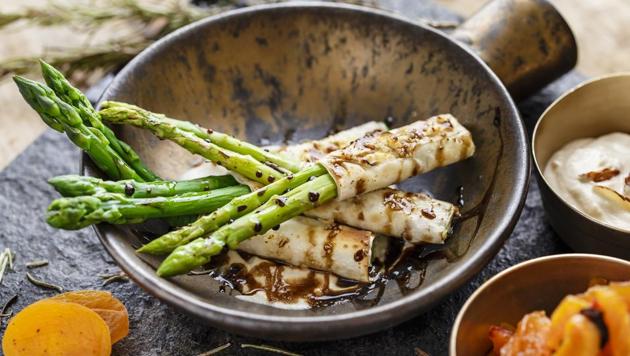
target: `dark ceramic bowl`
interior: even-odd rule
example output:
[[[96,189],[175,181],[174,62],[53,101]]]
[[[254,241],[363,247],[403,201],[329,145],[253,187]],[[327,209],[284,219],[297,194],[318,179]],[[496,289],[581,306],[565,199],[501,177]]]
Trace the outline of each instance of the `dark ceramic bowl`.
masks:
[[[543,309],[549,316],[565,295],[582,293],[594,279],[604,279],[610,281],[630,281],[630,262],[605,256],[582,254],[565,254],[538,258],[521,263],[506,270],[495,276],[479,287],[463,306],[455,321],[451,334],[450,347],[450,356],[486,356],[492,347],[488,334],[489,326],[505,323],[515,326],[525,314]]]
[[[153,268],[159,261],[141,259],[131,247],[140,243],[136,237],[114,226],[99,225],[97,231],[104,245],[118,263],[136,282],[158,298],[213,325],[238,333],[285,340],[309,340],[336,339],[364,334],[388,327],[417,315],[455,290],[479,271],[496,253],[515,225],[525,198],[529,173],[528,145],[521,120],[507,91],[488,67],[470,51],[439,32],[385,12],[353,6],[321,3],[292,3],[243,9],[203,20],[164,38],[134,59],[116,78],[102,99],[126,101],[173,117],[191,120],[204,126],[235,135],[253,143],[289,141],[323,137],[332,129],[346,128],[371,120],[390,118],[398,126],[439,113],[452,112],[472,133],[478,149],[473,159],[406,181],[401,187],[413,191],[430,191],[437,198],[454,201],[459,187],[463,187],[464,211],[475,212],[458,226],[441,256],[427,261],[426,276],[421,287],[404,294],[395,283],[388,283],[378,305],[367,308],[349,302],[315,310],[300,311],[276,309],[243,301],[219,292],[219,284],[211,279],[191,276],[163,279],[156,276]],[[158,140],[148,132],[129,127],[119,127],[119,135],[137,150],[150,167],[165,178],[176,178],[198,159],[172,143]]]
[[[544,208],[551,225],[558,234],[573,250],[580,252],[595,253],[630,259],[630,233],[595,219],[580,211],[568,203],[550,187],[543,174],[548,161],[555,152],[571,141],[581,138],[596,137],[614,132],[630,133],[630,101],[627,96],[630,91],[630,73],[623,73],[590,80],[574,88],[554,102],[542,115],[537,124],[533,134],[533,155]]]

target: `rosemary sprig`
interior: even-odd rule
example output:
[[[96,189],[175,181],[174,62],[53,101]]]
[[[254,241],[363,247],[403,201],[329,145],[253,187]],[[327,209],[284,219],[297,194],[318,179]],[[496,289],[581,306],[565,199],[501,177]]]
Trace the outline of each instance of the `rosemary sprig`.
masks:
[[[214,355],[230,347],[231,347],[231,343],[229,342],[225,344],[217,347],[208,351],[197,355],[198,356],[209,356]]]
[[[96,3],[84,4],[63,4],[52,1],[44,8],[26,8],[22,12],[10,14],[0,14],[0,28],[13,24],[32,26],[56,26],[60,25],[78,27],[81,32],[92,33],[105,25],[110,24],[130,29],[130,33],[105,43],[89,43],[77,47],[61,48],[47,48],[44,53],[29,57],[10,58],[0,62],[0,79],[14,74],[27,74],[39,67],[39,58],[64,71],[68,77],[77,72],[87,75],[97,72],[106,72],[122,65],[156,40],[171,32],[192,22],[228,9],[247,4],[247,1],[237,0],[225,0],[208,7],[198,7],[184,0],[104,0]]]
[[[45,266],[46,266],[50,263],[46,260],[33,260],[35,261],[28,262],[25,266],[29,269],[37,268]]]
[[[130,41],[114,41],[98,45],[89,46],[84,48],[70,48],[51,50],[43,56],[48,63],[55,67],[61,68],[69,78],[74,74],[78,72],[90,73],[96,70],[100,70],[107,72],[128,61],[153,42],[141,39],[134,42]],[[40,56],[14,58],[0,62],[0,79],[10,75],[16,74],[20,75],[29,73],[39,66],[39,60]]]
[[[249,344],[241,344],[241,348],[251,348],[259,350],[271,352],[283,355],[292,356],[303,356],[300,354],[291,352],[266,345],[262,344],[261,345]]]
[[[120,272],[108,274],[102,274],[98,276],[104,280],[102,285],[105,286],[111,283],[116,282],[128,282],[129,278],[124,272],[120,271]]]
[[[5,248],[1,254],[0,252],[0,283],[2,282],[7,266],[9,269],[13,269],[13,259],[14,255],[13,254],[9,248]]]
[[[276,0],[232,0],[206,1],[207,6],[197,6],[186,0],[103,0],[86,4],[67,4],[50,0],[45,8],[26,7],[22,12],[0,14],[0,29],[10,25],[41,26],[57,26],[61,25],[75,27],[83,33],[93,33],[103,26],[110,24],[130,29],[129,33],[109,42],[103,43],[90,42],[77,47],[55,48],[47,48],[44,52],[31,57],[10,58],[0,62],[0,80],[10,75],[21,75],[30,73],[38,68],[40,59],[62,70],[66,76],[71,77],[74,73],[79,73],[86,77],[96,78],[95,73],[102,74],[121,66],[156,40],[173,31],[200,19],[231,9],[255,4],[279,2]],[[375,7],[375,0],[336,0]]]
[[[189,272],[188,271],[188,275],[196,276],[199,275],[207,275],[213,272],[215,270],[209,269],[205,270],[193,270]]]
[[[63,287],[35,278],[30,272],[26,272],[26,276],[28,281],[34,285],[39,287],[41,288],[54,290],[60,293],[64,291]]]
[[[6,313],[6,311],[18,298],[18,294],[12,296],[12,297],[8,299],[0,310],[0,318],[10,317],[12,315],[12,311],[8,313]]]

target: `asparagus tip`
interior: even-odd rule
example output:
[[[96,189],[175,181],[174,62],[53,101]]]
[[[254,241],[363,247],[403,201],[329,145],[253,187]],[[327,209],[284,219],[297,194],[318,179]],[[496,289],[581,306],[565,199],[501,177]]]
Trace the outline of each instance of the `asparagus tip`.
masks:
[[[182,274],[186,273],[190,270],[186,269],[177,268],[177,266],[171,263],[162,263],[158,268],[156,272],[156,273],[159,277],[166,278],[171,277]]]
[[[134,251],[137,253],[141,253],[154,254],[151,251],[151,249],[147,247],[150,243],[148,244],[142,245],[142,246]]]
[[[19,75],[15,75],[12,77],[17,86],[20,87],[24,86],[29,85],[31,81],[28,79]]]
[[[42,59],[40,57],[39,61],[42,72],[43,71],[49,70],[50,68],[54,68],[53,67]]]

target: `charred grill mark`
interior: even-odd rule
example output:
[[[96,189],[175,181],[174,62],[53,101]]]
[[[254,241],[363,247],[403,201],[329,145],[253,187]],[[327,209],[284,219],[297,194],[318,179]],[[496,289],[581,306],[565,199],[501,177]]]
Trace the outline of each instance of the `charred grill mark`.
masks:
[[[365,187],[365,180],[362,178],[360,178],[357,182],[355,187],[356,195],[360,195],[365,192],[366,188]]]
[[[333,262],[333,254],[335,246],[335,239],[338,234],[340,230],[340,226],[337,224],[332,224],[327,228],[328,232],[323,246],[324,252],[325,264],[328,269],[331,269]]]
[[[315,259],[314,259],[312,255],[312,251],[314,251],[314,247],[316,246],[315,236],[315,232],[312,226],[308,226],[307,230],[307,234],[310,246],[311,247],[306,250],[306,259],[309,264],[313,264]]]
[[[255,172],[255,176],[258,178],[261,178],[263,175],[262,171],[258,170]]]
[[[412,175],[415,176],[419,174],[420,172],[421,167],[420,163],[416,160],[414,160],[414,166],[412,171]]]
[[[247,210],[247,206],[245,205],[241,205],[237,207],[237,212],[241,212],[245,210],[246,208]]]
[[[442,143],[440,143],[440,144],[436,151],[436,155],[435,157],[437,164],[438,167],[442,167],[444,164],[445,160],[444,147]]]
[[[472,146],[472,140],[468,137],[466,137],[462,139],[461,144],[460,155],[459,160],[463,160],[469,156],[470,147]]]

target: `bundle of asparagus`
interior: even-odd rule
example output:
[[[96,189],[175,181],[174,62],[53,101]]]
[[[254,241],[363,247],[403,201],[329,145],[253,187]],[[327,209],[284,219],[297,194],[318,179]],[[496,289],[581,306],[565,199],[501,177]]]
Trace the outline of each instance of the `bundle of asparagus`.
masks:
[[[53,184],[63,194],[76,196],[54,200],[49,207],[47,214],[47,222],[53,227],[71,230],[80,229],[87,226],[103,222],[114,224],[123,224],[140,223],[152,218],[164,218],[180,216],[196,215],[209,213],[226,204],[236,197],[250,192],[250,188],[245,185],[236,185],[228,186],[224,183],[232,184],[235,180],[222,177],[210,177],[200,180],[176,182],[155,182],[149,185],[145,183],[125,181],[122,186],[117,182],[99,181],[94,183],[75,185],[76,181],[82,181],[87,177],[73,176],[54,177]],[[205,190],[208,186],[217,187],[212,190]],[[159,192],[166,194],[162,196],[154,195]],[[70,185],[70,187],[60,187],[63,185]],[[89,188],[81,192],[83,187]],[[156,193],[151,190],[156,187]],[[124,189],[124,194],[118,191]],[[92,187],[98,183],[98,187]]]
[[[141,248],[139,252],[164,253],[172,251],[157,271],[160,276],[170,276],[183,273],[209,262],[211,257],[221,252],[225,246],[235,248],[243,241],[255,235],[262,234],[283,222],[334,199],[338,196],[338,186],[344,199],[383,188],[417,174],[467,158],[475,152],[470,133],[450,115],[442,115],[397,129],[366,136],[344,149],[332,152],[318,164],[310,165],[296,173],[276,181],[256,191],[238,198],[223,207],[185,227],[162,236]],[[113,102],[105,102],[100,113],[106,121],[119,124],[128,124],[148,129],[161,138],[170,139],[187,149],[191,145],[176,132],[171,121],[134,107]],[[218,164],[211,156],[204,156]]]
[[[152,218],[205,214],[250,191],[246,186],[240,184],[231,176],[215,176],[176,182],[154,180],[155,176],[145,167],[130,147],[117,139],[112,131],[102,123],[100,117],[80,91],[72,87],[58,71],[42,62],[42,70],[48,86],[18,77],[14,78],[21,91],[47,124],[58,131],[67,133],[74,143],[85,151],[110,178],[130,177],[135,179],[108,181],[92,177],[70,175],[51,178],[48,182],[65,197],[52,202],[48,210],[47,221],[52,226],[71,230],[102,222],[117,224],[139,223]],[[304,218],[260,237],[242,249],[261,255],[282,260],[304,267],[334,270],[348,278],[368,282],[372,247],[375,235],[366,231],[360,231],[350,228]],[[218,163],[225,159],[228,167],[236,170],[242,175],[267,183],[299,169],[299,165],[272,153],[226,135],[201,128],[188,122],[173,120],[151,113],[181,130],[182,142]],[[346,246],[360,246],[366,257],[363,261],[329,263],[305,253],[291,253],[288,248],[265,251],[256,240],[263,240],[267,243],[278,243],[291,248],[313,242],[309,234],[317,235],[320,248],[328,249],[329,244],[324,244],[325,233],[334,234],[336,240],[343,241]],[[100,139],[98,149],[106,154],[94,155],[93,146],[84,142],[84,138],[62,125],[69,122],[88,137],[93,132]],[[350,253],[348,248],[341,248],[333,255],[346,255]],[[112,170],[110,160],[123,168]],[[139,108],[132,107],[143,114],[151,114]],[[76,117],[84,119],[81,123]],[[287,243],[290,236],[292,243]]]
[[[171,253],[158,269],[158,275],[170,276],[186,272],[206,263],[226,246],[234,248],[254,235],[270,236],[268,229],[286,226],[280,224],[307,211],[312,216],[351,221],[352,225],[370,228],[361,210],[357,215],[341,214],[362,199],[374,206],[388,205],[388,211],[401,211],[397,224],[377,232],[399,235],[411,241],[440,242],[445,236],[456,208],[420,195],[399,196],[397,191],[383,188],[414,175],[463,159],[473,154],[474,146],[469,132],[451,116],[444,115],[389,131],[382,127],[373,127],[369,134],[351,143],[340,137],[334,137],[317,145],[307,143],[296,149],[301,160],[320,162],[309,165],[286,156],[286,148],[283,156],[190,123],[172,119],[123,103],[104,103],[102,112],[97,113],[78,90],[72,88],[55,69],[42,63],[46,81],[53,89],[19,77],[15,79],[25,98],[49,126],[63,132],[90,156],[101,169],[113,179],[128,178],[127,182],[108,182],[84,178],[56,178],[51,183],[61,192],[78,198],[65,198],[51,205],[50,222],[62,227],[75,228],[103,221],[118,223],[136,222],[146,218],[213,212],[185,227],[167,234],[142,247],[139,252]],[[161,138],[169,139],[219,165],[266,186],[250,193],[242,186],[232,186],[227,194],[196,192],[205,184],[198,181],[172,182],[141,183],[154,179],[129,147],[120,143],[109,129],[101,123],[101,119],[114,123],[125,123],[148,129]],[[417,228],[412,230],[404,216],[424,216]],[[384,209],[366,210],[373,217],[369,221],[382,221]],[[259,251],[259,255],[269,255],[253,242],[244,245]],[[277,232],[274,236],[295,236],[294,230]],[[340,197],[329,209],[321,205]],[[447,217],[429,224],[437,215]],[[61,184],[70,181],[75,184]]]
[[[142,163],[137,154],[131,147],[116,138],[113,132],[103,124],[98,114],[83,93],[71,85],[60,72],[41,60],[42,73],[48,86],[36,82],[16,75],[14,80],[24,98],[48,126],[59,132],[65,133],[72,142],[84,151],[105,174],[112,179],[132,179],[138,181],[149,181],[158,179],[157,175],[152,172]]]

